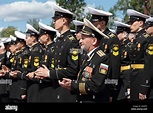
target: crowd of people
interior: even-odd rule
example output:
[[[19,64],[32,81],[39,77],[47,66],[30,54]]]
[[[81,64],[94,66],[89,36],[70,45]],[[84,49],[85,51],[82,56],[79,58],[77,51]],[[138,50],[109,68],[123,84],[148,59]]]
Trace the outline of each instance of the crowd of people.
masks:
[[[83,18],[83,21],[73,20],[75,14],[66,9],[54,4],[53,6],[54,10],[53,22],[54,28],[39,22],[39,32],[31,24],[26,24],[26,30],[24,33],[19,31],[14,32],[15,36],[10,35],[10,37],[2,40],[0,44],[0,102],[3,103],[74,103],[110,103],[123,102],[127,103],[132,102],[153,102],[153,28],[153,17],[151,17],[135,10],[131,9],[127,9],[127,14],[129,18],[128,22],[122,23],[124,22],[114,21],[116,27],[115,31],[111,31],[107,26],[110,17],[112,13],[90,7],[88,7],[88,11],[91,15],[90,19]],[[70,28],[71,23],[77,26],[74,33]]]

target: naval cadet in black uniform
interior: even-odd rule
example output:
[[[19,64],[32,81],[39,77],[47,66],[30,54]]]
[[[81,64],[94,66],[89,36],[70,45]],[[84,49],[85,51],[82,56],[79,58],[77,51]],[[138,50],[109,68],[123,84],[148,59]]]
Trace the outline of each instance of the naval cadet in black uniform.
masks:
[[[2,65],[2,68],[5,72],[5,76],[6,80],[11,80],[11,81],[10,85],[9,83],[7,88],[9,95],[9,101],[11,102],[15,102],[13,98],[11,98],[10,92],[10,88],[11,88],[14,82],[14,79],[11,79],[14,77],[10,76],[11,71],[14,71],[16,68],[15,64],[16,64],[17,53],[16,55],[17,51],[16,50],[16,37],[15,37],[11,35],[10,36],[10,40],[11,40],[9,48],[9,50],[11,54],[9,55],[9,59],[3,67]],[[17,94],[17,92],[14,92],[14,94]]]
[[[12,52],[10,48],[11,45],[14,45],[14,41],[10,40],[12,39],[10,38],[14,36],[10,35],[10,37],[6,39],[2,39],[3,45],[4,43],[5,53],[1,54],[1,72],[0,70],[1,76],[1,80],[5,81],[4,82],[4,84],[1,84],[1,93],[0,91],[1,97],[1,102],[3,103],[7,103],[11,102],[10,98],[9,97],[9,86],[11,85],[12,81],[12,80],[5,77],[5,72],[6,74],[8,70],[3,69],[3,66],[6,66],[7,68],[11,68],[11,65],[13,61],[13,56],[15,56],[11,54]]]
[[[128,51],[130,47],[130,41],[128,37],[130,30],[130,25],[126,24],[122,22],[116,21],[114,21],[114,25],[116,26],[116,34],[120,41],[121,45],[121,68],[119,82],[118,92],[118,96],[117,100],[119,100],[119,102],[128,102],[129,96],[130,92],[129,94],[130,82],[130,62],[129,55]]]
[[[44,44],[44,52],[42,56],[41,62],[42,66],[38,67],[41,68],[43,68],[43,65],[44,65],[49,69],[51,70],[54,69],[54,43],[55,45],[54,39],[56,36],[56,34],[57,30],[56,30],[50,26],[48,26],[40,22],[38,24],[40,29],[39,34],[39,42],[40,40],[41,44]],[[55,102],[54,97],[55,96],[53,92],[53,80],[52,80],[48,78],[43,78],[45,79],[42,79],[39,85],[39,91],[38,102]]]
[[[29,48],[30,52],[29,58],[28,69],[28,74],[25,75],[24,78],[27,79],[27,100],[28,104],[30,102],[36,102],[38,101],[39,87],[39,81],[40,83],[39,79],[35,78],[35,76],[34,71],[37,70],[38,67],[41,66],[41,61],[43,53],[43,50],[40,44],[41,43],[38,43],[39,32],[32,26],[30,24],[26,24],[26,42],[27,46],[31,47]]]
[[[18,103],[25,103],[26,101],[26,93],[27,85],[27,81],[25,80],[20,79],[22,77],[19,77],[19,80],[18,77],[19,76],[21,76],[26,70],[27,72],[27,67],[26,62],[28,62],[29,54],[29,49],[27,48],[25,40],[26,36],[26,35],[18,31],[15,31],[16,41],[15,39],[16,45],[16,56],[15,56],[13,64],[14,68],[15,69],[11,70],[9,74],[12,79],[13,82],[11,86],[10,87],[10,91],[9,95],[10,99],[12,99],[13,102]]]
[[[2,65],[5,65],[6,63],[6,59],[7,55],[6,57],[6,51],[3,41],[1,41],[0,44],[0,103],[8,103],[9,101],[7,89],[8,84],[4,76],[3,75]]]
[[[108,29],[107,25],[109,20],[109,18],[112,14],[112,13],[101,10],[96,9],[94,8],[88,7],[89,12],[91,15],[90,21],[102,32],[110,38],[103,38],[101,41],[101,45],[103,52],[109,55],[109,65],[108,84],[110,84],[111,90],[110,99],[110,103],[111,101],[115,102],[117,98],[117,91],[118,81],[120,73],[121,59],[120,48],[120,42],[116,35]]]
[[[146,39],[148,39],[148,43],[146,44],[145,59],[146,59],[145,62],[144,72],[145,74],[140,85],[139,98],[141,100],[146,100],[149,104],[149,102],[152,103],[153,103],[153,61],[152,63],[153,57],[153,17],[149,17],[151,18],[146,19],[145,27],[147,34],[148,32],[149,37]]]
[[[57,38],[55,43],[54,54],[54,69],[50,70],[46,67],[43,69],[38,69],[35,73],[38,77],[45,78],[43,77],[48,78],[48,77],[53,80],[54,80],[53,86],[54,88],[54,92],[56,96],[55,99],[56,101],[54,102],[76,102],[76,96],[71,94],[70,91],[64,88],[59,85],[58,80],[62,80],[63,77],[66,77],[71,79],[74,80],[77,78],[77,74],[79,70],[80,62],[79,48],[79,43],[75,37],[72,34],[69,27],[71,22],[74,15],[73,13],[68,10],[64,9],[57,5],[53,5],[54,11],[55,9],[54,18],[53,16],[54,21],[53,23],[55,27],[55,29],[59,31],[60,33],[60,37]]]
[[[109,101],[109,89],[105,83],[106,81],[108,69],[108,58],[105,53],[101,50],[100,45],[100,41],[105,35],[98,29],[88,20],[85,17],[84,22],[84,26],[81,33],[82,34],[82,38],[80,40],[81,48],[87,51],[87,56],[83,63],[81,68],[78,74],[77,80],[73,80],[66,78],[62,78],[64,79],[60,82],[59,80],[60,85],[65,88],[69,89],[72,93],[77,94],[77,102],[80,103],[108,103]]]
[[[137,11],[132,9],[128,9],[127,12],[129,19],[128,23],[130,24],[130,33],[134,33],[135,34],[135,38],[134,36],[133,41],[129,51],[130,64],[131,69],[130,78],[130,100],[133,101],[139,101],[140,84],[143,77],[146,76],[145,71],[144,73],[145,61],[146,61],[145,56],[145,46],[147,43],[148,34],[146,32],[144,28],[144,23],[145,25],[146,18],[149,18],[149,16]]]

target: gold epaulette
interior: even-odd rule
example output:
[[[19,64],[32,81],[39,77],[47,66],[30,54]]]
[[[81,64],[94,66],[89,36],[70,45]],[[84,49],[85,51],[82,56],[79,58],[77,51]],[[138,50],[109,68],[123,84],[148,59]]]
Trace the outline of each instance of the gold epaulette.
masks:
[[[145,33],[142,35],[146,38],[150,37],[149,36],[149,34]]]
[[[112,38],[116,37],[115,34],[111,33],[108,34],[110,38]]]
[[[37,48],[39,47],[35,47],[35,48],[31,50],[34,52],[40,50]]]
[[[72,35],[68,35],[69,40],[72,40],[70,41],[75,40],[75,37]]]
[[[42,53],[42,49],[40,49],[37,47],[36,47],[31,51],[35,52],[39,52]]]
[[[105,55],[105,54],[102,50],[98,50],[96,53],[101,57]]]

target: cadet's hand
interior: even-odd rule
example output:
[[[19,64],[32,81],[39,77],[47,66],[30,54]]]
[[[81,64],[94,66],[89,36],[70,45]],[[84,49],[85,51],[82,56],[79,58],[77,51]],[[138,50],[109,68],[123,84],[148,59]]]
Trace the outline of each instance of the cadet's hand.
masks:
[[[44,78],[49,77],[49,70],[45,65],[41,65],[44,67],[39,67],[35,72],[36,77],[35,75],[36,78],[42,78],[40,79]]]
[[[17,77],[17,73],[19,72],[22,73],[20,71],[16,70],[15,71],[11,71],[10,73],[10,77],[11,76],[15,78]]]
[[[34,72],[31,72],[29,73],[25,76],[29,77],[30,80],[32,80],[34,76]]]
[[[127,91],[127,99],[130,99],[130,88],[128,88]]]
[[[5,76],[6,72],[4,70],[0,70],[0,76]]]
[[[8,74],[11,76],[15,78],[17,77],[17,73],[14,71],[12,71]]]
[[[139,99],[142,100],[146,99],[147,98],[146,95],[139,93]]]
[[[21,95],[22,100],[23,99],[26,99],[26,95]]]
[[[58,81],[61,87],[63,87],[69,90],[71,90],[71,84],[72,80],[67,78],[63,78],[63,80],[61,82],[60,80]]]
[[[11,71],[7,66],[3,65],[2,66],[2,70],[3,70],[7,72]]]

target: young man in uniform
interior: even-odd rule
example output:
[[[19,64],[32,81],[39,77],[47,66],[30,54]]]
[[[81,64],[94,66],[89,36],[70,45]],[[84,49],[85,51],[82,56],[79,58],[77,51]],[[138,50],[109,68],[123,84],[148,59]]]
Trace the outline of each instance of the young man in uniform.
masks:
[[[39,34],[39,40],[44,46],[44,51],[42,56],[41,63],[42,65],[37,69],[42,68],[43,68],[43,64],[44,65],[49,69],[54,69],[54,43],[55,45],[54,39],[56,35],[57,30],[56,30],[50,26],[48,26],[40,22],[38,24],[40,29]],[[43,78],[39,84],[39,91],[38,102],[55,102],[54,97],[53,82],[55,81],[48,79],[50,78],[44,78],[44,80]]]
[[[130,41],[128,37],[130,30],[130,25],[126,24],[122,22],[116,21],[114,21],[114,25],[116,26],[116,34],[120,41],[121,45],[121,68],[120,72],[119,85],[118,90],[119,92],[117,100],[119,100],[119,102],[128,102],[129,97],[130,97],[129,93],[130,83],[130,62],[129,55],[128,51],[130,47]]]
[[[153,17],[151,17],[147,19],[145,25],[146,32],[147,32],[149,36],[148,38],[148,42],[146,46],[145,47],[146,52],[145,55],[145,60],[146,58],[145,62],[144,73],[145,73],[143,78],[142,79],[142,80],[139,93],[139,99],[142,100],[146,100],[148,102],[153,103],[153,61],[152,63],[153,57]]]
[[[139,97],[140,85],[141,81],[145,76],[144,69],[146,60],[144,56],[145,56],[145,46],[147,43],[148,38],[147,40],[148,35],[145,30],[144,27],[145,22],[148,17],[149,19],[149,16],[132,9],[128,9],[127,12],[129,19],[128,23],[130,24],[130,33],[136,34],[135,35],[135,36],[129,50],[130,65],[131,69],[130,78],[130,100],[133,101],[139,101]]]
[[[61,7],[57,5],[53,5],[54,11],[55,9],[54,18],[53,16],[54,21],[53,23],[55,27],[55,29],[59,31],[60,33],[60,37],[57,38],[56,41],[54,49],[54,69],[50,70],[46,67],[38,69],[35,73],[38,77],[44,78],[49,78],[52,80],[54,80],[53,86],[55,91],[54,92],[56,96],[55,97],[56,102],[75,102],[76,100],[76,96],[71,94],[70,91],[64,88],[59,85],[58,80],[62,80],[62,78],[66,77],[71,79],[74,80],[77,78],[77,74],[79,70],[80,63],[79,44],[78,40],[74,37],[70,30],[70,24],[74,15],[73,13],[68,10]]]

